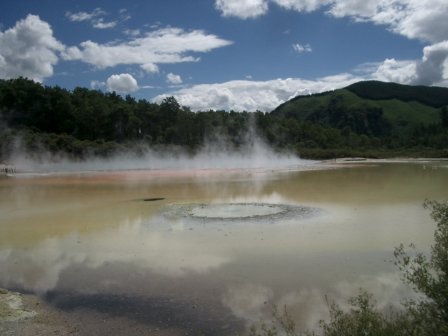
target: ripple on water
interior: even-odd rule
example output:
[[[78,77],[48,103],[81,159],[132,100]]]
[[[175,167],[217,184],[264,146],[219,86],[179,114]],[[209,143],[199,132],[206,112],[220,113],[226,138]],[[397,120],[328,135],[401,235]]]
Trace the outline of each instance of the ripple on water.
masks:
[[[248,221],[270,221],[290,219],[303,219],[312,217],[318,215],[321,211],[321,209],[305,206],[282,204],[258,203],[214,203],[210,204],[202,203],[192,203],[190,204],[171,204],[164,208],[163,215],[172,219],[177,219],[181,218],[193,221],[198,220],[202,222],[206,220],[211,221],[243,222]]]

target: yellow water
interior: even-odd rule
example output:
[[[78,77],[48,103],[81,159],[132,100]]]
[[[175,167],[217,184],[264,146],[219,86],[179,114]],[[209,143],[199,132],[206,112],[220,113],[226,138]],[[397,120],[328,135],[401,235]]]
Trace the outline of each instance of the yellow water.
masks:
[[[422,204],[425,199],[448,200],[448,166],[442,162],[420,163],[363,164],[338,168],[301,171],[250,170],[177,172],[145,171],[79,174],[52,176],[18,176],[0,179],[0,286],[37,293],[68,314],[78,314],[81,320],[94,311],[106,321],[120,318],[149,327],[169,328],[196,333],[230,334],[269,316],[271,304],[286,305],[301,326],[312,328],[328,314],[324,295],[342,303],[362,286],[375,294],[380,306],[397,305],[402,298],[410,295],[409,289],[403,286],[391,261],[394,245],[413,242],[424,251],[428,251],[432,238],[434,226]],[[167,205],[190,203],[254,203],[258,202],[309,206],[323,209],[322,213],[312,218],[247,222],[186,221],[181,218],[170,219],[162,215]],[[151,198],[164,198],[156,201],[143,201]]]

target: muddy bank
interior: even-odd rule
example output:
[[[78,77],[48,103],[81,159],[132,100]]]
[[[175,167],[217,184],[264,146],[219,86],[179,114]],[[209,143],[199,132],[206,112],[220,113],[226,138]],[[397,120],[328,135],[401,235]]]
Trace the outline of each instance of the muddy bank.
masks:
[[[16,292],[8,291],[4,289],[0,289],[0,334],[5,336],[16,335],[28,336],[57,334],[58,335],[75,335],[79,334],[76,324],[64,317],[61,313],[56,311],[36,296],[27,294],[21,294]]]
[[[193,335],[194,331],[187,328],[179,328],[179,326],[162,325],[162,321],[156,321],[163,318],[162,314],[172,314],[163,307],[161,311],[146,316],[147,310],[132,311],[127,314],[122,314],[120,305],[112,299],[106,299],[99,296],[81,296],[76,300],[67,301],[62,297],[53,302],[35,295],[19,293],[0,289],[0,336],[36,336],[59,335],[91,336],[105,335],[124,336],[141,335],[170,336]],[[91,305],[91,310],[85,307],[77,309],[77,305],[82,306],[88,301]],[[115,299],[126,304],[126,298]],[[208,328],[204,334],[210,334],[212,329]],[[190,323],[193,327],[196,322],[193,318]],[[116,308],[121,312],[116,314]],[[199,315],[202,309],[197,309]],[[176,319],[175,313],[171,318]]]

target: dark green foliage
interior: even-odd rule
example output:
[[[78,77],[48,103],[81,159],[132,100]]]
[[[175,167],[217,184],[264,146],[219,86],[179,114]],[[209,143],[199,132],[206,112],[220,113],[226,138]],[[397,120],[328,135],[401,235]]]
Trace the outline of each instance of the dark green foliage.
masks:
[[[361,290],[359,295],[348,300],[351,308],[348,312],[344,312],[337,304],[330,304],[330,321],[321,321],[321,327],[324,336],[390,336],[413,335],[413,327],[411,322],[407,316],[403,313],[391,312],[383,313],[377,310],[375,306],[375,302],[371,294]]]
[[[350,85],[346,89],[365,99],[380,100],[396,99],[404,101],[416,101],[426,105],[438,108],[443,106],[448,105],[448,88],[419,86],[411,86],[394,83],[387,83],[376,81],[364,81]]]
[[[446,129],[448,129],[448,110],[447,106],[444,106],[441,110],[440,115],[441,113],[441,119],[442,127]]]
[[[329,304],[330,320],[320,322],[321,331],[318,335],[329,336],[443,336],[448,335],[448,203],[442,203],[434,201],[425,201],[424,206],[431,210],[431,216],[437,225],[434,235],[434,244],[431,249],[431,254],[429,258],[421,252],[416,252],[414,245],[410,246],[412,253],[407,253],[402,245],[395,249],[394,253],[397,266],[401,272],[403,281],[411,285],[415,292],[422,295],[421,301],[408,301],[401,311],[379,311],[373,298],[370,294],[363,290],[356,296],[349,300],[352,309],[344,311],[336,304]],[[262,323],[260,327],[251,327],[250,336],[277,336],[281,335],[296,336],[302,335],[306,336],[317,335],[313,332],[300,332],[286,308],[281,315],[275,308],[273,314],[274,319],[271,324]]]
[[[415,251],[415,247],[412,244],[410,247],[412,254],[407,253],[402,245],[395,249],[395,253],[396,263],[403,275],[403,280],[407,283],[413,286],[414,290],[424,295],[424,300],[417,302],[412,301],[407,303],[408,310],[415,320],[415,328],[419,330],[419,335],[448,335],[448,203],[441,203],[434,201],[426,201],[424,205],[431,210],[431,216],[437,225],[434,235],[434,244],[431,249],[431,255],[428,259],[423,253]]]
[[[211,141],[229,148],[237,148],[253,140],[254,133],[276,149],[294,151],[304,158],[325,159],[343,156],[386,157],[400,155],[426,157],[448,157],[448,114],[446,106],[438,109],[415,102],[407,103],[396,98],[414,92],[417,98],[421,96],[420,89],[429,97],[434,97],[433,106],[441,99],[438,88],[421,88],[397,86],[395,99],[382,101],[365,100],[350,91],[369,91],[372,98],[385,98],[384,92],[391,84],[375,82],[361,83],[342,90],[307,96],[297,97],[279,107],[271,113],[210,111],[195,113],[180,105],[174,97],[167,97],[160,105],[131,97],[81,88],[70,91],[57,87],[46,87],[27,79],[20,78],[12,80],[0,80],[0,161],[7,159],[17,144],[17,138],[24,138],[25,149],[32,151],[43,149],[55,153],[65,153],[77,160],[95,152],[105,157],[125,148],[166,145],[182,147],[192,154]]]

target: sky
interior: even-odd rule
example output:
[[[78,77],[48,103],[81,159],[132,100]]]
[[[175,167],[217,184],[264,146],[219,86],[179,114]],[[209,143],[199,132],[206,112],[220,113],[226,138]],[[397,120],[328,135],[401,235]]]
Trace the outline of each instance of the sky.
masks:
[[[91,0],[87,1],[59,0],[2,0],[0,4],[0,79],[8,79],[23,76],[50,86],[57,85],[71,90],[78,86],[130,95],[140,99],[159,102],[168,96],[174,96],[181,104],[195,110],[270,111],[294,96],[337,89],[362,80],[377,80],[415,85],[448,86],[448,0],[177,0]]]

